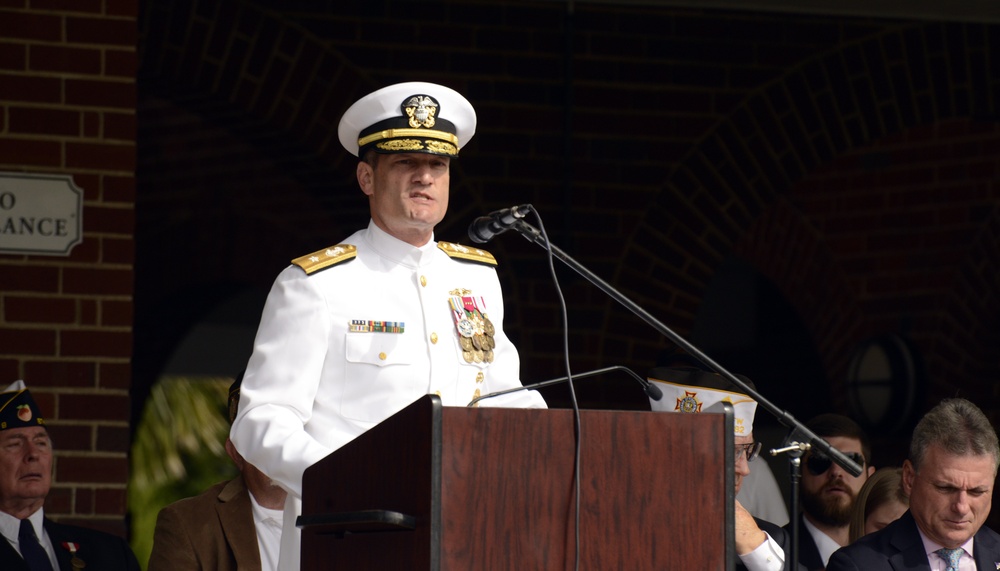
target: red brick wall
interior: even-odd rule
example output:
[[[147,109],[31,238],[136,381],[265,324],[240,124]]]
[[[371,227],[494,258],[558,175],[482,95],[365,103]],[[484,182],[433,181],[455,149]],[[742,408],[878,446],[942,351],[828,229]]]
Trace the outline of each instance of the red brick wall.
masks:
[[[987,387],[999,371],[985,359],[997,335],[989,323],[998,312],[991,267],[976,262],[989,257],[998,197],[981,179],[979,214],[949,253],[957,280],[933,293],[920,290],[920,280],[862,278],[856,261],[886,239],[878,217],[906,219],[928,191],[918,184],[870,189],[870,193],[893,192],[894,200],[864,203],[823,187],[825,169],[842,169],[840,157],[871,155],[895,136],[931,136],[950,146],[955,126],[989,131],[997,118],[996,25],[685,9],[644,4],[578,3],[571,18],[561,3],[458,0],[435,3],[435,10],[405,12],[404,3],[388,0],[333,5],[275,0],[162,0],[148,4],[144,14],[143,103],[157,114],[139,155],[149,176],[142,198],[166,210],[149,218],[158,232],[147,257],[166,262],[139,272],[161,310],[136,321],[153,335],[182,320],[195,321],[230,278],[264,289],[289,257],[327,245],[363,224],[366,209],[334,134],[339,114],[359,95],[395,80],[426,79],[454,86],[475,101],[480,122],[477,134],[453,169],[451,208],[437,235],[461,242],[470,219],[495,208],[529,202],[541,211],[554,242],[681,334],[690,334],[716,270],[730,256],[742,258],[777,288],[796,311],[824,375],[809,380],[832,398],[783,402],[804,416],[820,407],[846,411],[845,374],[852,348],[874,330],[900,332],[918,341],[934,372],[926,404],[952,392],[955,380],[987,408],[997,395]],[[488,246],[498,257],[509,298],[507,326],[521,349],[523,375],[536,380],[562,375],[562,323],[546,262],[536,246],[506,235]],[[670,343],[575,274],[564,272],[574,370],[625,362],[641,371]],[[760,355],[758,386],[780,401],[801,378],[773,367],[785,360],[780,346]],[[949,223],[938,217],[935,225],[917,222],[906,258],[928,275],[935,273],[920,245]],[[881,180],[923,180],[919,146],[904,146],[898,152],[911,158],[881,174]],[[996,160],[996,149],[980,144],[945,169],[953,175]],[[143,383],[153,379],[163,358],[142,341]],[[253,252],[252,264],[205,255],[206,237],[226,252]],[[219,153],[225,129],[253,150]],[[201,202],[172,198],[179,186],[205,197]],[[835,198],[805,216],[803,207],[829,194]],[[939,197],[952,196],[947,180],[933,180]],[[181,315],[167,303],[188,291]],[[972,295],[979,323],[969,324]],[[852,211],[866,209],[867,217],[851,219]],[[876,285],[884,290],[876,299],[867,290]]]
[[[0,384],[23,378],[46,414],[56,447],[54,486],[46,504],[47,515],[64,522],[80,523],[124,535],[128,463],[133,309],[136,139],[137,2],[126,0],[0,0],[0,171],[69,175],[83,192],[83,241],[66,256],[0,255]]]

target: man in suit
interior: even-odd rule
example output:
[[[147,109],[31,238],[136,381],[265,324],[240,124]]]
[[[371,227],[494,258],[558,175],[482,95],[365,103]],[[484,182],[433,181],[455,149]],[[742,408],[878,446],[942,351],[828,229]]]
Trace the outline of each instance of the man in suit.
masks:
[[[745,390],[723,376],[693,367],[658,367],[651,370],[647,378],[661,388],[664,396],[658,401],[650,400],[652,410],[689,413],[721,411],[722,402],[729,402],[734,409],[735,477],[734,496],[741,489],[742,481],[750,472],[750,463],[760,452],[762,444],[753,439],[753,420],[757,403],[745,394]],[[779,526],[752,516],[739,502],[735,500],[735,549],[738,559],[736,569],[752,571],[777,571],[797,569],[784,555],[790,550],[790,539],[787,533]],[[753,383],[748,378],[740,376],[740,380],[753,390]]]
[[[0,532],[6,541],[0,541],[0,569],[7,571],[78,571],[85,568],[113,570],[138,571],[139,567],[136,557],[122,538],[96,530],[57,523],[44,516],[44,502],[51,488],[53,448],[41,413],[23,381],[18,380],[0,392]]]
[[[837,414],[820,414],[804,424],[816,435],[825,439],[835,448],[848,456],[863,468],[859,476],[851,475],[825,455],[815,451],[807,452],[803,459],[803,469],[799,486],[802,511],[797,517],[799,549],[799,562],[810,571],[824,570],[832,553],[848,543],[850,522],[853,507],[860,489],[875,469],[871,464],[871,448],[868,437],[861,427],[848,417]],[[784,527],[790,533],[791,522]]]
[[[914,429],[908,459],[903,464],[903,486],[910,499],[910,508],[902,517],[879,531],[867,535],[834,553],[829,562],[828,571],[994,571],[1000,568],[1000,535],[983,525],[990,512],[993,489],[1000,457],[1000,447],[995,430],[980,409],[966,399],[946,399],[925,415]]]
[[[277,567],[284,504],[287,493],[241,456],[227,437],[224,448],[242,473],[232,480],[217,484],[196,497],[182,499],[165,507],[158,513],[148,571],[275,571]],[[237,414],[242,376],[242,371],[229,389],[228,411],[230,424]]]

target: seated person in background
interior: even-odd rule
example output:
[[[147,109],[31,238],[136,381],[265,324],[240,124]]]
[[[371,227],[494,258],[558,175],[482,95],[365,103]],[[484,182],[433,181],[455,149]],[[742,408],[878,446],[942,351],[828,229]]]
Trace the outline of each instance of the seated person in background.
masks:
[[[283,514],[286,492],[243,458],[227,437],[224,448],[241,472],[237,478],[217,484],[198,496],[180,500],[163,508],[158,514],[148,571],[178,571],[191,570],[214,571],[274,571],[277,567]],[[228,416],[230,425],[237,414],[243,373],[241,372],[229,389]]]
[[[866,482],[860,490],[852,512],[849,534],[849,542],[852,543],[862,536],[879,530],[900,517],[909,508],[909,499],[902,487],[902,468],[879,468]]]
[[[867,535],[835,552],[829,562],[828,571],[891,571],[912,570],[959,571],[1000,569],[1000,535],[984,525],[989,514],[1000,455],[1000,444],[995,430],[981,410],[967,399],[945,399],[921,419],[913,433],[908,457],[903,466],[903,487],[909,497],[910,507],[901,517],[881,530]]]
[[[691,367],[656,367],[649,374],[647,379],[658,384],[664,394],[660,401],[650,400],[652,410],[657,411],[690,413],[701,412],[722,412],[721,403],[730,402],[734,408],[735,476],[735,493],[739,492],[743,480],[750,472],[750,463],[759,453],[762,444],[753,440],[753,420],[757,403],[744,393],[742,389],[721,375]],[[739,558],[736,568],[751,571],[771,571],[794,569],[791,561],[786,561],[786,553],[790,548],[789,537],[780,526],[754,517],[745,508],[735,499],[735,551]],[[754,389],[752,381],[744,377],[738,377],[750,388]]]
[[[859,491],[867,479],[876,470],[871,464],[871,447],[867,435],[859,425],[848,417],[838,414],[826,413],[813,417],[804,425],[816,435],[828,441],[833,447],[852,458],[863,470],[858,476],[853,476],[818,450],[809,450],[802,460],[803,469],[799,485],[802,512],[794,517],[798,526],[799,562],[811,571],[824,569],[832,553],[848,543],[850,518]],[[784,527],[790,533],[792,522]]]
[[[7,571],[77,571],[85,568],[90,570],[139,571],[138,561],[125,540],[115,535],[83,527],[56,523],[45,516],[43,505],[50,491],[52,478],[53,447],[40,411],[23,381],[19,380],[4,389],[0,397],[0,532],[4,539],[0,544],[0,569]],[[71,406],[72,396],[63,397],[64,406]]]

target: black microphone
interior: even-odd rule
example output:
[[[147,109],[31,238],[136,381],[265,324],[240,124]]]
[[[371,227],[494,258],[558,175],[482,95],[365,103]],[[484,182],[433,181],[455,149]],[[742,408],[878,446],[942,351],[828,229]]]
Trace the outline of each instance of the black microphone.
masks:
[[[526,217],[534,208],[529,204],[498,210],[477,218],[469,225],[468,235],[472,241],[481,244],[489,242],[493,237],[506,231],[512,227],[520,220]]]
[[[617,365],[609,367],[573,375],[573,379],[580,379],[594,376],[616,370],[620,370],[630,375],[638,381],[644,387],[644,391],[651,400],[659,401],[663,395],[661,389],[651,382],[643,378],[627,367]],[[467,407],[471,407],[482,400],[523,390],[532,390],[568,381],[570,377],[562,377],[541,382],[486,394],[475,398],[468,403]]]

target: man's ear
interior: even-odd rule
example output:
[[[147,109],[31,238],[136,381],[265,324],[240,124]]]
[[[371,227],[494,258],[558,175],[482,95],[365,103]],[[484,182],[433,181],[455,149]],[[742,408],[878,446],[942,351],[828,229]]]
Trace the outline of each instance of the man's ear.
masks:
[[[356,174],[359,185],[364,193],[369,196],[372,196],[374,192],[374,170],[372,166],[363,160],[358,162]]]
[[[910,495],[913,487],[913,481],[915,478],[916,473],[913,465],[908,459],[903,461],[902,472],[902,485],[904,493],[908,496]]]

